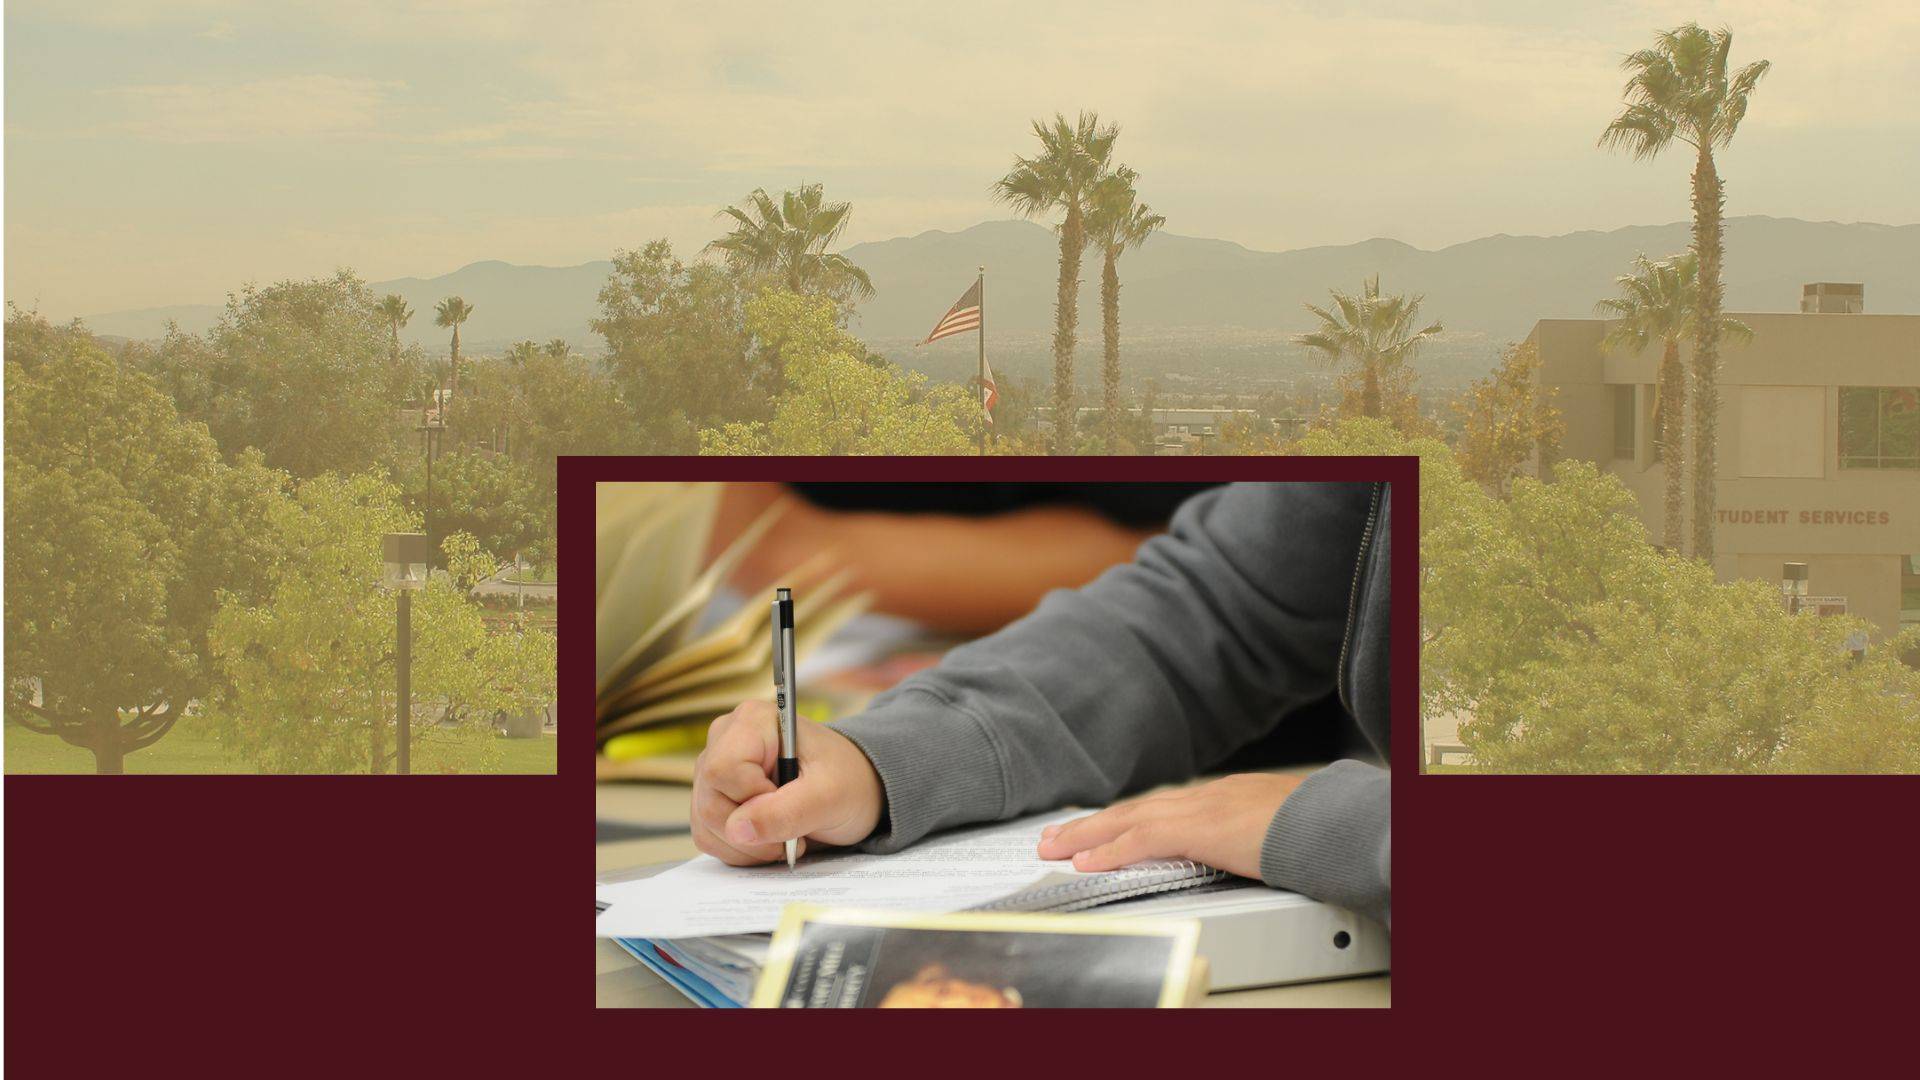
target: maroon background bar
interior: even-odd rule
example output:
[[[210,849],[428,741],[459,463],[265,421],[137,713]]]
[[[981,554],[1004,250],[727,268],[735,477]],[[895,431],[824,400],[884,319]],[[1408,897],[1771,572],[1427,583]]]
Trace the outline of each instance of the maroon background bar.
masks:
[[[7,1061],[25,1076],[87,1075],[166,1064],[229,1072],[533,1069],[564,1075],[611,1067],[649,1078],[690,1067],[703,1076],[883,1072],[910,1076],[971,1060],[999,1073],[1107,1068],[1364,1075],[1399,1069],[1519,1065],[1548,1074],[1624,1067],[1655,1075],[1738,1064],[1835,1067],[1870,1050],[1911,1044],[1920,777],[1418,777],[1419,732],[1395,718],[1396,918],[1394,1008],[1385,1011],[1092,1013],[978,1016],[588,1011],[583,890],[589,738],[571,728],[557,777],[235,777],[5,778]],[[1410,458],[564,459],[559,477],[562,562],[587,566],[595,479],[1070,481],[1388,479],[1404,484],[1396,515],[1394,585],[1403,604],[1417,575]],[[589,716],[591,609],[577,589],[561,614],[561,709],[574,725]],[[1395,698],[1413,690],[1415,623],[1395,623]]]

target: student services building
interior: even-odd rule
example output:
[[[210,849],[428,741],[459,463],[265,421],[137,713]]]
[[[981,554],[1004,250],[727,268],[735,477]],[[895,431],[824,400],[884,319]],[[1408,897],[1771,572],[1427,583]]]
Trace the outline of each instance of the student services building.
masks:
[[[1715,571],[1723,580],[1737,577],[1780,581],[1787,563],[1806,563],[1806,606],[1825,612],[1848,611],[1875,624],[1875,640],[1920,621],[1920,315],[1877,315],[1864,312],[1864,290],[1858,283],[1805,285],[1800,313],[1730,313],[1753,329],[1752,341],[1722,340]],[[1608,322],[1596,319],[1550,319],[1537,322],[1529,338],[1540,350],[1542,384],[1552,388],[1568,428],[1560,454],[1600,462],[1638,495],[1642,520],[1657,543],[1662,527],[1664,468],[1653,447],[1660,345],[1636,354],[1605,349]]]

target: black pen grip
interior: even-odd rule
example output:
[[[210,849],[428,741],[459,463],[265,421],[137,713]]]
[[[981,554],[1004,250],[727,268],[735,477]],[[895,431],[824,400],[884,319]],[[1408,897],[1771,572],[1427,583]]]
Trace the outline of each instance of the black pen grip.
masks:
[[[799,774],[799,766],[797,758],[777,758],[777,784],[783,786],[797,778]]]

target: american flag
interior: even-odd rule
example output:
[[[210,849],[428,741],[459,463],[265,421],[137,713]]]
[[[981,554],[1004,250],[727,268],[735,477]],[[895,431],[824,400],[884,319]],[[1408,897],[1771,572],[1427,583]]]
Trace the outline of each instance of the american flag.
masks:
[[[936,325],[921,345],[961,333],[977,330],[981,323],[981,282],[977,279],[971,288],[955,303]]]

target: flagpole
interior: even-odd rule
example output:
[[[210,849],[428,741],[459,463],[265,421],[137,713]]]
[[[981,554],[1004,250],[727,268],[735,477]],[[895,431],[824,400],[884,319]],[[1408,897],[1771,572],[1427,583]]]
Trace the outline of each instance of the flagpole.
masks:
[[[978,377],[979,381],[979,391],[984,404],[986,389],[986,366],[984,352],[984,266],[979,266],[978,286],[980,290],[980,302],[978,331],[979,365]],[[980,439],[980,455],[985,457],[987,450],[988,429],[990,426],[990,419],[986,414],[983,406],[983,422]]]

